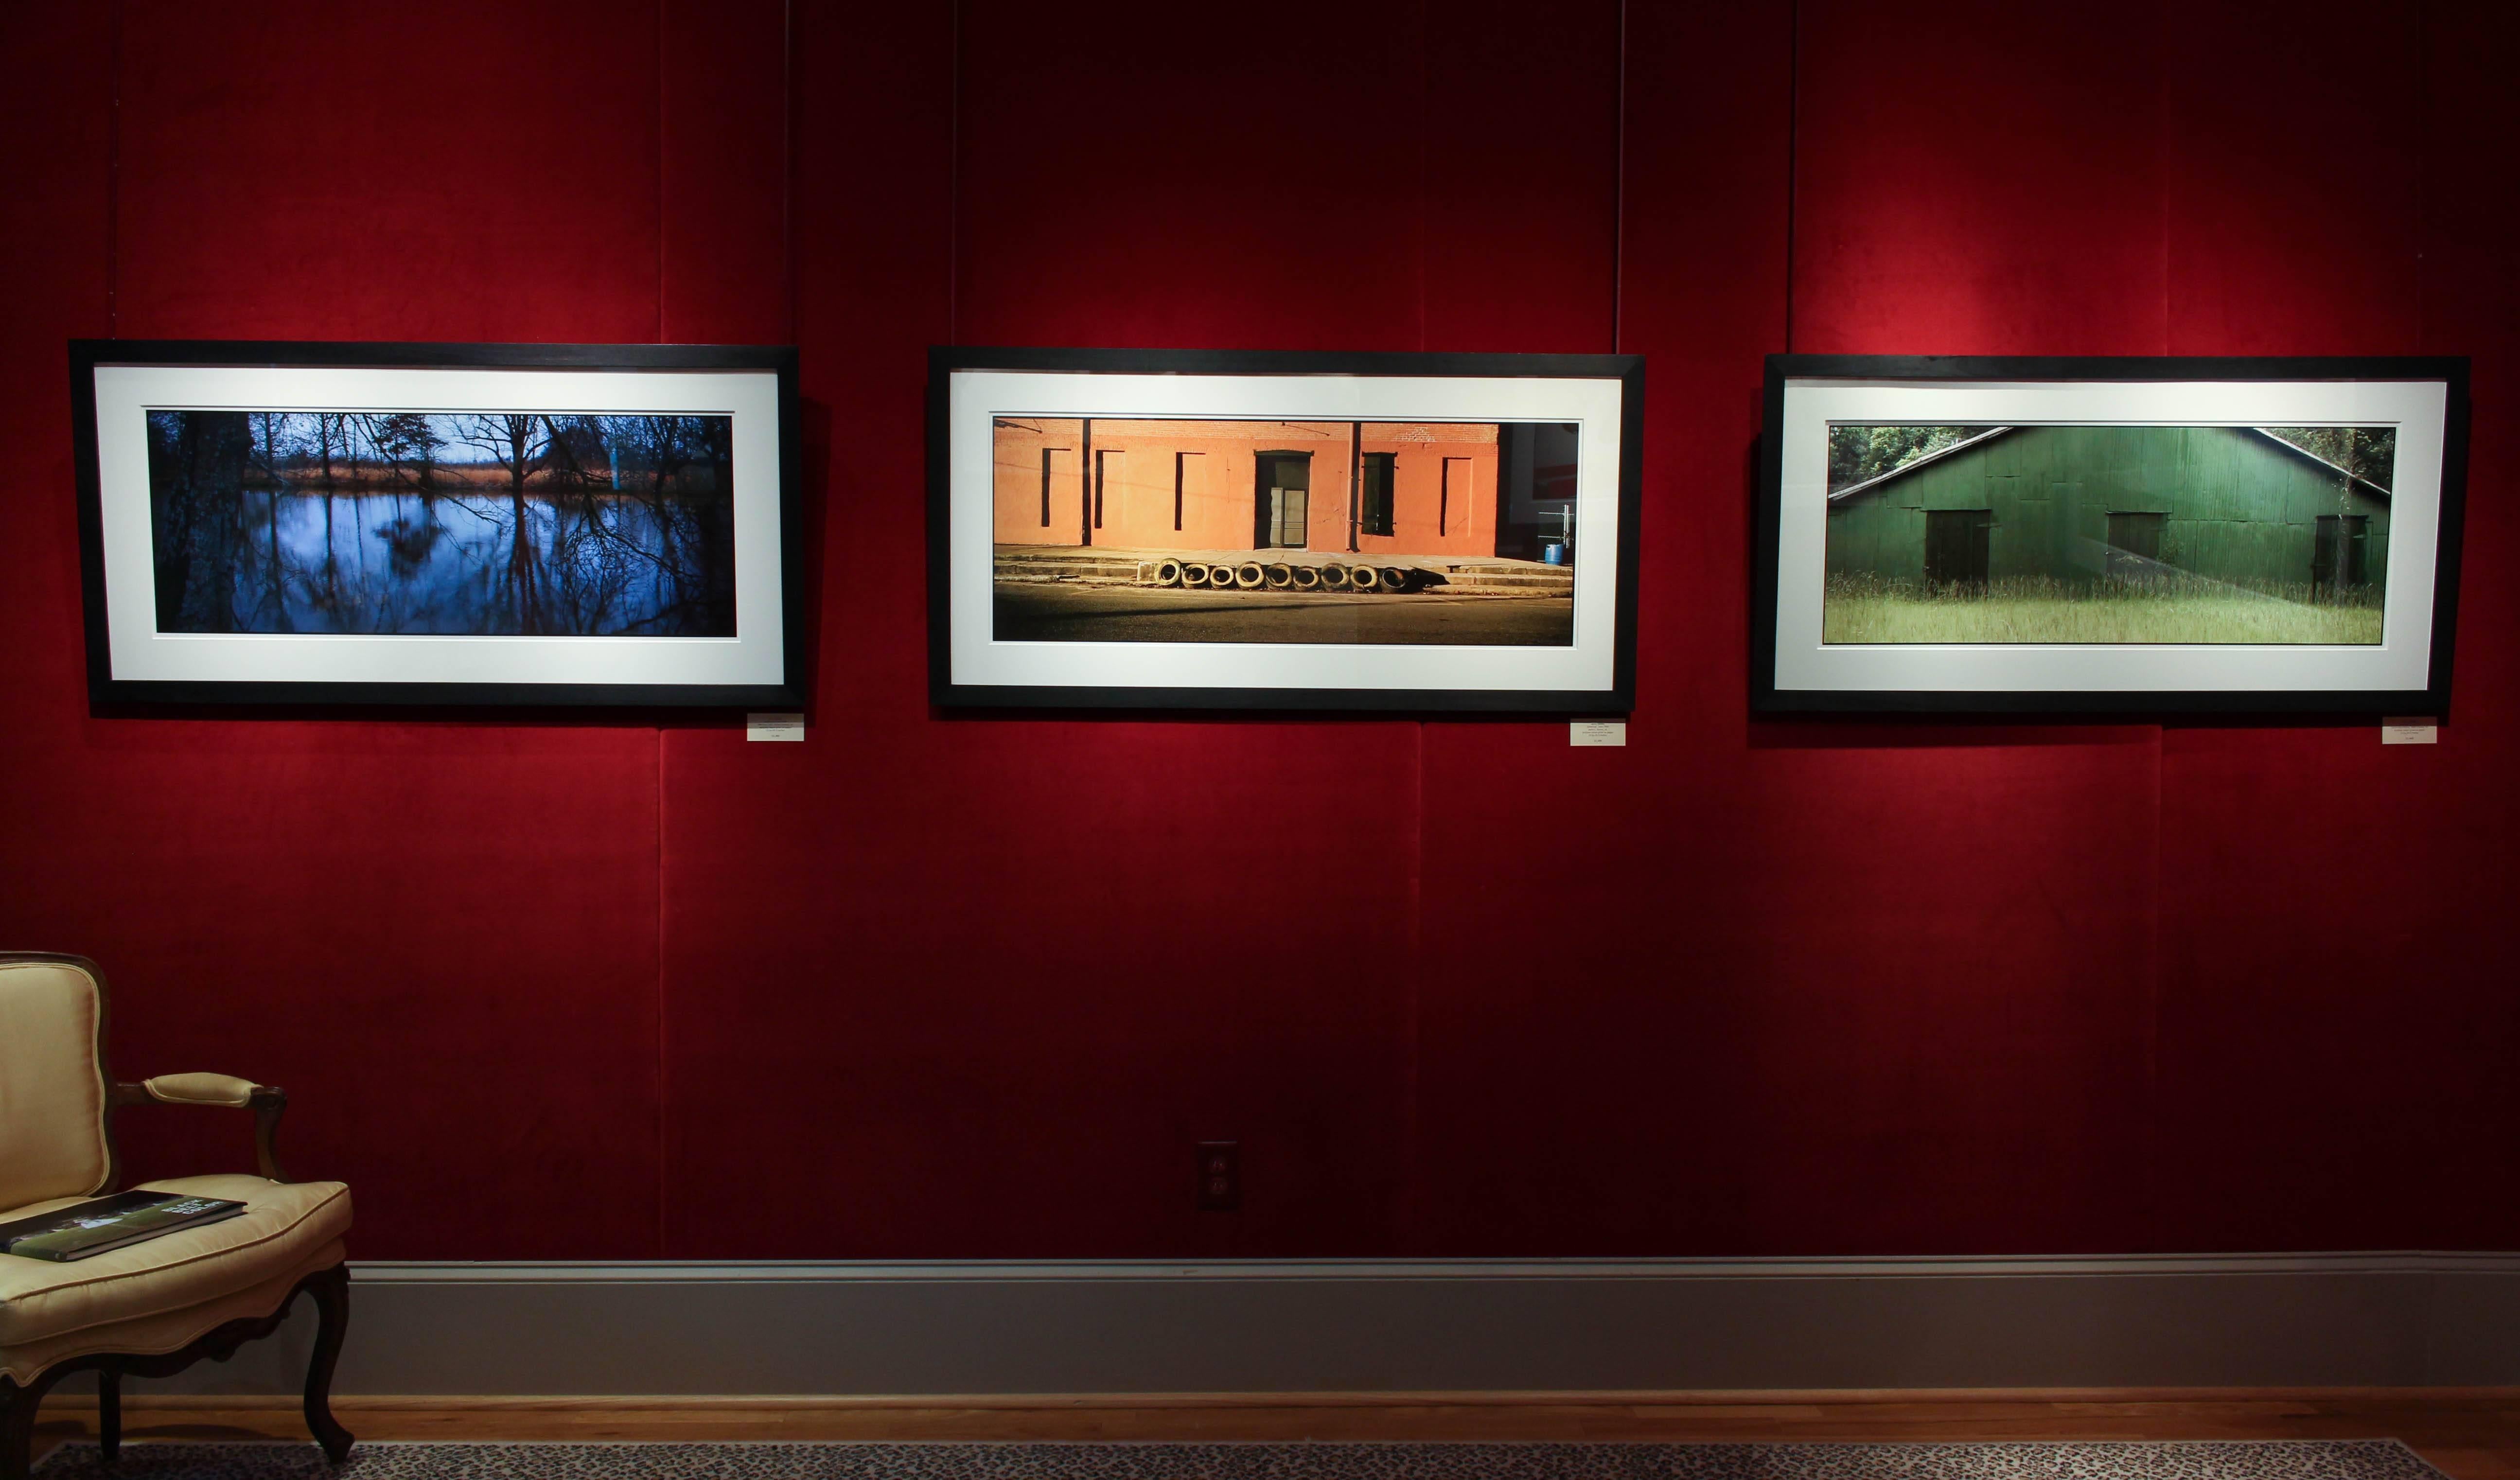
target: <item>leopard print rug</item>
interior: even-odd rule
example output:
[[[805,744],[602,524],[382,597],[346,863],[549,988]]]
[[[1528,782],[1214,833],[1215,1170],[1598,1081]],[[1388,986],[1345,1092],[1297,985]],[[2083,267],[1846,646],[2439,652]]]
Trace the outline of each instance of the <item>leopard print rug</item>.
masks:
[[[65,1445],[35,1468],[35,1480],[2446,1480],[2439,1472],[2394,1439],[2362,1441],[1680,1444],[1641,1443],[895,1443],[510,1444],[361,1443],[341,1467],[329,1466],[313,1444],[133,1444],[110,1469],[92,1444]]]

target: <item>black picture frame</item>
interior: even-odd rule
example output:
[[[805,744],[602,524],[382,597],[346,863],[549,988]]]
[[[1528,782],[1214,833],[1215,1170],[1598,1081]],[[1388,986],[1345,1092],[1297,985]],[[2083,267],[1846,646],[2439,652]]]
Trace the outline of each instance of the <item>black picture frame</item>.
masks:
[[[956,710],[1305,711],[1338,714],[1612,715],[1634,709],[1643,432],[1644,362],[1641,355],[1199,350],[991,346],[931,346],[927,404],[929,653],[930,699],[937,707]],[[1607,685],[1599,688],[1463,689],[1204,686],[1130,686],[973,683],[956,676],[952,648],[954,574],[949,541],[955,508],[949,421],[952,377],[968,370],[1094,375],[1474,378],[1511,378],[1611,381],[1618,383],[1617,559],[1605,593],[1615,611]]]
[[[800,495],[801,432],[797,394],[798,353],[793,345],[618,344],[74,339],[68,342],[90,701],[95,705],[375,706],[800,709],[808,696]],[[780,678],[774,682],[454,682],[382,679],[354,681],[134,678],[114,672],[100,449],[96,371],[117,366],[325,370],[535,370],[608,372],[756,372],[774,375],[777,436],[776,541]],[[634,637],[605,637],[603,643],[649,641]]]
[[[1772,716],[1861,714],[2204,715],[2447,718],[2451,697],[2469,427],[2469,360],[2459,356],[2264,357],[2037,357],[1780,354],[1767,356],[1751,584],[1749,703],[1754,713]],[[1778,687],[1779,594],[1782,584],[1783,465],[1787,384],[1796,381],[1935,383],[2041,381],[2110,383],[2177,381],[2440,381],[2446,390],[2427,680],[2417,688],[2076,690],[1845,689]]]

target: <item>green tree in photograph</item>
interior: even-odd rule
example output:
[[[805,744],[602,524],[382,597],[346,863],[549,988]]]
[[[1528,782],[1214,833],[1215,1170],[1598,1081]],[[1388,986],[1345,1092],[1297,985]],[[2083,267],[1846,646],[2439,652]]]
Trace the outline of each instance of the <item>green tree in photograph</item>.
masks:
[[[1992,428],[1985,426],[1931,426],[1832,424],[1829,428],[1828,491],[1833,494],[1860,484]]]
[[[2265,431],[2384,489],[2393,486],[2396,427],[2266,427]]]

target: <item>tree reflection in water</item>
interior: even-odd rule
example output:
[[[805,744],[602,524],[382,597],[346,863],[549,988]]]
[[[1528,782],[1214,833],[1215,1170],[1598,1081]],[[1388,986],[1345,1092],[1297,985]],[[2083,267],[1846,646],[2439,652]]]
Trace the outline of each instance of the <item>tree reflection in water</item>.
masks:
[[[158,625],[159,632],[728,637],[736,633],[731,419],[726,416],[157,411],[148,414]]]

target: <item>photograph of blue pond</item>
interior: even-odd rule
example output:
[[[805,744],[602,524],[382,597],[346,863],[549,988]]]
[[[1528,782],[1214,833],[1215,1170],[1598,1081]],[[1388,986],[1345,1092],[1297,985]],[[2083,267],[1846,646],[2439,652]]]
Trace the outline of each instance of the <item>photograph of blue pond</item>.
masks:
[[[157,624],[159,633],[731,638],[737,632],[731,417],[720,415],[600,415],[512,412],[151,410],[146,416]]]

